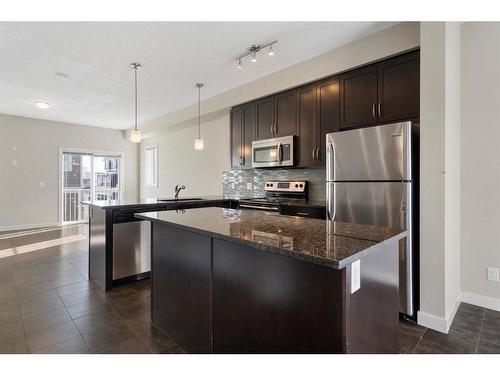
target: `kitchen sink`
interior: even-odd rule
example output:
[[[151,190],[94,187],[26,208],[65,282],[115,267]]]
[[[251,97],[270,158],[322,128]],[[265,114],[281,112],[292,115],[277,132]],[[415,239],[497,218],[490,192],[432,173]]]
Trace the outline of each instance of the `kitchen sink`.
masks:
[[[180,198],[178,199],[158,199],[158,201],[165,202],[171,202],[188,201],[198,201],[203,199],[201,198]]]

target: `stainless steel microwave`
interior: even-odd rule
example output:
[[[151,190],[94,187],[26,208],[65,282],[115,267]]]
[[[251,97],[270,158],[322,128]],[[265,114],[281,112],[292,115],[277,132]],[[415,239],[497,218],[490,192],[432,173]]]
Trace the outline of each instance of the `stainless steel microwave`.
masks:
[[[289,136],[255,141],[252,142],[252,167],[256,168],[265,167],[277,167],[294,166],[294,135]]]

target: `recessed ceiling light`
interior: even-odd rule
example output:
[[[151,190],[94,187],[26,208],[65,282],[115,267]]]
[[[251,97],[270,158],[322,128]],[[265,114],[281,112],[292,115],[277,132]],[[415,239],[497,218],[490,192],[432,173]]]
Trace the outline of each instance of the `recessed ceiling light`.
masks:
[[[33,100],[32,102],[34,106],[35,106],[40,109],[47,109],[54,105],[53,104],[53,103],[49,101],[43,100]]]

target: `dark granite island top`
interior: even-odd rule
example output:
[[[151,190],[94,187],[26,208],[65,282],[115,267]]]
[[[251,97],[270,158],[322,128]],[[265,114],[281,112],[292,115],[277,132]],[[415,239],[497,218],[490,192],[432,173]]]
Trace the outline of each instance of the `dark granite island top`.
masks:
[[[405,237],[407,232],[397,229],[322,220],[287,216],[254,210],[241,210],[213,207],[198,208],[182,211],[168,211],[154,212],[135,214],[136,217],[154,222],[167,224],[214,237],[239,243],[259,249],[326,266],[337,269],[341,269],[359,259],[372,253],[389,242],[396,242]]]

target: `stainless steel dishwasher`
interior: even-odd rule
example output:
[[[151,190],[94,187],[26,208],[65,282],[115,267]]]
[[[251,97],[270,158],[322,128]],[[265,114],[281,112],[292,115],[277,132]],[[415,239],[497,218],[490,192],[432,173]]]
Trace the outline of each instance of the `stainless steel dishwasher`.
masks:
[[[148,221],[142,221],[134,217],[134,213],[151,211],[151,209],[147,210],[138,210],[131,209],[127,210],[118,210],[113,213],[113,269],[112,276],[113,282],[118,280],[123,281],[138,280],[150,276],[151,266],[150,254],[151,248],[151,223]]]

